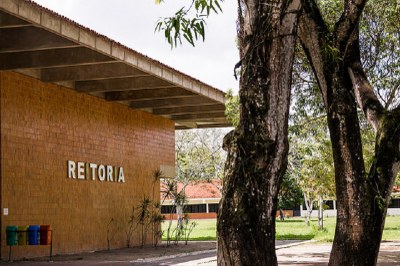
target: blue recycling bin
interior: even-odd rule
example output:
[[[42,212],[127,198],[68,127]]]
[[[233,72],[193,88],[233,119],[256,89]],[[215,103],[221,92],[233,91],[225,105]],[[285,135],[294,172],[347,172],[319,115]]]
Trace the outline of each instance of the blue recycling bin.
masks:
[[[28,228],[28,241],[29,245],[39,245],[40,243],[40,226],[38,225],[30,225]]]

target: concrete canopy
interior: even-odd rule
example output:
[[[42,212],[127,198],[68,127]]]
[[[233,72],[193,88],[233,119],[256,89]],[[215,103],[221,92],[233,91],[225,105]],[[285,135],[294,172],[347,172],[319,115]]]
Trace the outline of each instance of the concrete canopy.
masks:
[[[225,93],[139,53],[30,1],[20,0],[0,0],[0,71],[14,71],[29,75],[46,82],[58,84],[75,90],[80,93],[87,93],[106,100],[120,103],[135,109],[139,109],[174,120],[176,129],[216,127],[226,127],[231,125],[226,119],[224,112]]]

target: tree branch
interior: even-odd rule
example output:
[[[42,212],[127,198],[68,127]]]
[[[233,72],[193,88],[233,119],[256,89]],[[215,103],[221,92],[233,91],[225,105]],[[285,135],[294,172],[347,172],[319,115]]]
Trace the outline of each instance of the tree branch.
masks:
[[[308,1],[303,1],[303,13],[300,18],[299,25],[298,36],[301,44],[313,70],[316,75],[316,77],[319,87],[321,90],[325,106],[327,106],[327,98],[328,93],[327,91],[328,87],[326,83],[326,79],[324,71],[324,67],[325,57],[321,52],[322,51],[321,47],[327,43],[323,36],[328,36],[329,31],[326,25],[315,1],[316,0],[310,0]]]
[[[385,109],[388,109],[394,102],[396,100],[396,96],[399,91],[400,91],[400,79],[393,87],[391,91],[387,101],[385,105]]]
[[[336,40],[335,47],[339,49],[339,51],[344,53],[346,51],[349,40],[359,21],[362,12],[366,4],[367,0],[346,0],[345,2],[344,11],[341,17],[337,23],[336,23],[334,32],[334,36],[336,36]]]
[[[376,96],[362,68],[355,68],[349,67],[348,70],[350,77],[352,81],[353,87],[357,102],[359,106],[363,111],[368,121],[372,126],[377,133],[379,119],[384,112],[384,108]]]
[[[352,82],[353,91],[358,105],[362,110],[367,120],[372,126],[377,133],[378,127],[378,123],[380,118],[385,111],[385,109],[379,100],[372,87],[366,75],[361,62],[360,50],[359,41],[359,30],[357,24],[348,42],[348,51],[345,58],[345,63],[348,67],[347,68],[349,76]]]

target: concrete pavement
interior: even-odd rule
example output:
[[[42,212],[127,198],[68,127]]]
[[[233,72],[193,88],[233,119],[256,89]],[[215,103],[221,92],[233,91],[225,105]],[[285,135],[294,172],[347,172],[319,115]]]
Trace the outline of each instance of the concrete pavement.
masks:
[[[151,247],[139,248],[130,248],[107,251],[102,251],[70,255],[55,256],[53,260],[50,264],[63,265],[85,265],[89,266],[100,265],[124,265],[147,266],[164,265],[187,266],[195,265],[208,266],[216,266],[216,246],[215,242],[206,242],[190,242],[187,246],[181,243],[177,246],[164,247],[166,246],[155,248]],[[280,265],[327,265],[331,248],[331,243],[322,243],[307,241],[302,242],[298,241],[277,241],[277,251],[278,261]],[[400,242],[382,242],[379,256],[378,265],[400,265]],[[33,266],[49,265],[48,258],[37,258],[33,259],[10,262],[4,261],[0,262],[1,265],[35,265]]]

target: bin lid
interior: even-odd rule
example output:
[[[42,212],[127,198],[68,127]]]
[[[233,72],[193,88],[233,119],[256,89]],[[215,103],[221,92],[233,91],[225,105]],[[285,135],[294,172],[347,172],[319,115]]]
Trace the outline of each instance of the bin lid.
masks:
[[[50,225],[40,225],[40,230],[43,231],[41,230],[45,231],[48,230],[46,231],[51,231],[52,229]]]
[[[29,225],[28,230],[39,230],[40,228],[40,226],[38,225]]]
[[[7,226],[6,229],[6,231],[17,231],[18,226]]]

